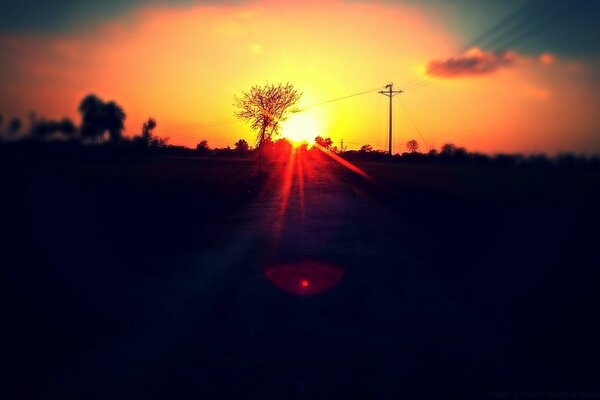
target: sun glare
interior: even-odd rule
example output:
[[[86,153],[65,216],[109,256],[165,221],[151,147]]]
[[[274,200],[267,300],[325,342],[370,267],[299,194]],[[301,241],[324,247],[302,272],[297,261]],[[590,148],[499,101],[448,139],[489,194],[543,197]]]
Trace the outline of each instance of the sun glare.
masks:
[[[301,143],[305,142],[310,145],[314,143],[314,139],[319,133],[319,127],[315,120],[311,116],[304,114],[294,114],[285,121],[282,125],[282,135],[289,140],[295,143]]]

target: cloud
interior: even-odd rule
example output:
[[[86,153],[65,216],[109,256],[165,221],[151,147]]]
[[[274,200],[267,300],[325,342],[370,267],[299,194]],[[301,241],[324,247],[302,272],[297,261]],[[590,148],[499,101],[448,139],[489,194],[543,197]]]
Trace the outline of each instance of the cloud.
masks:
[[[434,60],[429,63],[427,67],[427,74],[431,76],[442,78],[454,78],[463,77],[484,75],[493,73],[500,68],[513,65],[519,57],[517,53],[507,50],[491,52],[487,52],[477,48],[472,48],[463,55],[450,58],[444,61],[440,60]]]
[[[537,56],[525,56],[514,51],[509,50],[495,51],[484,51],[478,48],[472,48],[462,55],[444,60],[432,60],[427,67],[427,75],[439,78],[450,79],[464,77],[470,77],[493,74],[500,69],[512,67],[519,65],[529,66],[534,65],[549,66],[554,64],[557,58],[554,54],[548,53],[543,53]]]

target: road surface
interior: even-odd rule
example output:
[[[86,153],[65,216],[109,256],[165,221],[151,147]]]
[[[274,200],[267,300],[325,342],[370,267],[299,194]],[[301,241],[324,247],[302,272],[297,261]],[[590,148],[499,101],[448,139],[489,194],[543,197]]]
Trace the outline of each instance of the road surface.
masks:
[[[134,307],[122,330],[104,342],[87,351],[65,370],[49,371],[36,397],[41,398],[113,399],[198,398],[316,399],[321,398],[443,398],[472,387],[474,381],[485,387],[485,378],[493,376],[502,343],[500,339],[503,327],[482,319],[457,304],[436,274],[422,265],[422,252],[428,248],[425,235],[407,224],[401,215],[371,199],[372,182],[319,152],[298,152],[275,165],[257,199],[244,211],[239,224],[231,227],[226,242],[210,251],[192,252],[172,260],[183,272],[168,280],[149,279],[132,288],[127,295]]]

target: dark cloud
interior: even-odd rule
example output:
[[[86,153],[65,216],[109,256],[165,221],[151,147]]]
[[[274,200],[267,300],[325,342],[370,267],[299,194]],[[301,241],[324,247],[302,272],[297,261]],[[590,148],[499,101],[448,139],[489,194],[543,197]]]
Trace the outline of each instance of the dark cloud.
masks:
[[[15,1],[0,1],[0,33],[38,32],[45,33],[57,33],[89,28],[89,26],[130,12],[141,6],[154,6],[177,7],[189,6],[195,4],[233,4],[244,3],[244,0],[227,0],[223,1],[215,0],[54,0],[23,0]]]
[[[463,55],[450,58],[446,60],[434,60],[429,63],[427,69],[427,74],[431,76],[446,78],[452,78],[490,74],[501,68],[513,65],[519,57],[516,53],[509,51],[486,52],[475,48],[470,50]]]

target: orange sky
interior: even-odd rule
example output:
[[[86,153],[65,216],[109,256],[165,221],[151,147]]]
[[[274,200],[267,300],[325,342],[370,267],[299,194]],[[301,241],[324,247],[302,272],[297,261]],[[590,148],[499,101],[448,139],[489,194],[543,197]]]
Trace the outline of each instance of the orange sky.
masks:
[[[312,1],[289,3],[263,1],[244,5],[200,5],[177,8],[143,8],[83,32],[45,36],[30,33],[0,36],[0,45],[9,60],[2,71],[0,110],[6,116],[18,115],[26,119],[29,109],[49,118],[68,116],[80,121],[75,109],[83,96],[91,92],[107,100],[116,100],[128,113],[126,135],[137,134],[144,118],[155,117],[158,122],[157,135],[171,137],[171,143],[192,146],[206,138],[212,146],[232,145],[240,137],[253,143],[253,135],[243,123],[233,122],[233,96],[255,84],[290,82],[304,93],[300,105],[306,105],[385,85],[392,80],[400,90],[403,82],[424,77],[428,61],[455,56],[463,44],[447,30],[443,15],[412,6]],[[547,53],[528,55],[515,54],[515,63],[490,74],[457,79],[427,78],[433,83],[395,97],[394,117],[395,151],[404,151],[406,140],[417,139],[425,150],[450,141],[474,151],[495,152],[600,152],[600,118],[593,114],[598,107],[598,96],[586,79],[588,60],[566,59]],[[380,149],[386,148],[387,126],[387,97],[374,93],[308,109],[298,124],[312,131],[306,134],[330,136],[337,144],[342,137],[351,149],[367,142]],[[409,111],[422,134],[418,133],[399,102]]]

